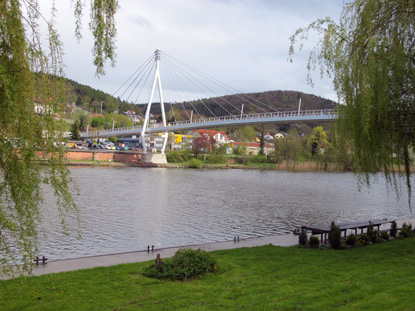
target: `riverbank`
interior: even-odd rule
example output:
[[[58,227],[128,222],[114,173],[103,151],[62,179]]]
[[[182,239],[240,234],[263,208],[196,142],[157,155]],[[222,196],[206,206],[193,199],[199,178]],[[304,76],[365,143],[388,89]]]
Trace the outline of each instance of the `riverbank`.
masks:
[[[70,166],[95,166],[118,167],[124,166],[131,167],[151,167],[174,168],[190,168],[189,162],[184,161],[180,162],[171,162],[164,164],[158,164],[141,161],[142,154],[137,152],[127,151],[101,150],[78,150],[74,149],[67,152],[65,156]],[[253,169],[276,170],[305,171],[318,171],[341,172],[346,170],[341,165],[319,161],[313,161],[309,160],[305,161],[284,160],[279,163],[271,163],[258,161],[258,156],[233,157],[227,156],[223,156],[222,161],[216,162],[212,162],[208,157],[204,160],[200,160],[201,164],[201,168],[212,169]]]
[[[2,281],[0,288],[0,310],[9,310],[172,310],[324,310],[412,310],[415,302],[414,276],[415,272],[415,239],[411,238],[340,251],[304,249],[295,247],[278,247],[270,245],[258,247],[215,251],[210,254],[217,261],[218,273],[209,273],[199,279],[183,282],[149,279],[142,275],[143,268],[147,266],[146,262],[121,265]]]
[[[285,247],[293,246],[298,244],[298,236],[291,233],[284,234],[244,239],[240,239],[231,241],[225,241],[201,244],[184,245],[175,247],[153,248],[149,245],[149,250],[144,250],[120,253],[104,255],[83,257],[70,259],[58,260],[49,260],[47,264],[33,265],[32,276],[38,276],[46,274],[57,273],[72,271],[83,269],[89,269],[97,267],[105,267],[123,264],[143,262],[155,259],[158,253],[163,258],[172,257],[178,249],[184,248],[201,249],[207,251],[227,250],[239,248],[254,247],[268,245],[280,246]],[[410,223],[415,227],[415,218],[397,220],[398,227],[402,227],[402,223]]]
[[[271,244],[277,246],[292,246],[298,244],[298,236],[291,234],[285,234],[272,236],[244,239],[239,239],[239,241],[228,241],[200,244],[186,245],[174,247],[158,248],[147,250],[136,251],[121,253],[96,256],[83,257],[79,258],[60,260],[53,260],[44,265],[33,265],[33,275],[38,276],[46,274],[72,271],[76,270],[110,266],[121,264],[142,262],[156,259],[156,254],[160,254],[162,258],[172,257],[178,249],[184,248],[201,249],[206,251],[210,251],[230,249],[268,245]]]
[[[244,169],[248,170],[252,169],[269,170],[298,171],[320,171],[341,172],[345,170],[335,169],[334,167],[330,167],[330,169],[325,169],[323,164],[316,162],[293,162],[287,161],[280,164],[259,163],[239,164],[235,163],[229,164],[202,164],[201,169]],[[125,162],[103,161],[72,160],[71,160],[67,162],[67,166],[76,166],[83,167],[81,166],[104,167],[137,167],[160,168],[190,168],[187,163],[174,163],[158,164],[154,163],[137,161],[138,162]]]

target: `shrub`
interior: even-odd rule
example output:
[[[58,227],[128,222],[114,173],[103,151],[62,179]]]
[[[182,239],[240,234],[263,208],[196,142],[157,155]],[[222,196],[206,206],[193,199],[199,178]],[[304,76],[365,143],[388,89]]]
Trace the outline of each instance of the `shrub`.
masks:
[[[332,248],[335,249],[340,249],[341,245],[341,231],[338,226],[335,225],[334,221],[332,221],[329,233],[328,234],[329,242]]]
[[[167,259],[164,261],[153,264],[145,268],[143,274],[148,277],[162,279],[180,280],[182,281],[203,275],[207,272],[214,272],[217,270],[216,263],[207,252],[199,249],[197,250],[187,248],[185,249],[179,249],[171,259]]]
[[[393,221],[391,225],[390,234],[391,237],[396,238],[397,231],[398,229],[397,230],[397,225],[396,221]]]
[[[355,243],[359,246],[364,246],[369,244],[369,239],[370,239],[368,235],[366,233],[362,233],[364,234],[359,235],[357,239],[357,243]]]
[[[380,233],[380,237],[384,240],[387,241],[389,240],[389,236],[388,232],[383,231]]]
[[[195,158],[193,158],[188,162],[187,166],[190,168],[194,168],[199,169],[202,167],[202,162],[199,160]]]
[[[191,156],[191,155],[190,151],[186,150],[182,151],[175,150],[166,153],[166,156],[168,163],[182,163],[190,160]]]
[[[302,228],[299,236],[299,244],[302,246],[306,246],[307,244],[307,230],[303,229]]]
[[[377,230],[373,230],[372,234],[370,236],[370,242],[375,244],[376,243],[380,242],[379,239],[378,235],[378,231]]]
[[[310,247],[314,248],[318,248],[320,244],[320,241],[318,237],[314,235],[311,235],[309,238],[308,242]]]
[[[405,222],[404,222],[398,236],[406,238],[412,235],[413,234],[412,229],[412,224],[408,224]]]
[[[345,244],[351,247],[355,246],[357,241],[357,238],[355,234],[351,233],[352,234],[349,234],[345,240]]]
[[[371,240],[374,233],[374,228],[372,222],[369,222],[369,225],[367,229],[367,235],[368,235]]]
[[[220,153],[217,153],[207,156],[205,162],[209,164],[214,164],[223,163],[224,161],[224,155]]]

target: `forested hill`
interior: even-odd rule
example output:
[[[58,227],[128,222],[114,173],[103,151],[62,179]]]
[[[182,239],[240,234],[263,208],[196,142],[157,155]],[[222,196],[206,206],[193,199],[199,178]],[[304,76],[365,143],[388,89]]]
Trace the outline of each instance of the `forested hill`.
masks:
[[[99,113],[101,109],[101,100],[102,102],[103,114],[111,113],[117,110],[120,112],[124,112],[130,110],[132,110],[139,114],[142,114],[141,108],[137,105],[124,101],[119,98],[114,97],[102,91],[98,90],[86,85],[81,84],[75,81],[66,78],[67,102],[70,103],[74,102],[77,106],[81,106],[87,110],[91,112]]]
[[[300,97],[301,99],[301,110],[331,109],[337,106],[334,101],[317,96],[296,91],[284,91],[278,90],[276,91],[269,91],[256,93],[238,94],[200,100],[192,102],[185,102],[184,106],[187,111],[194,110],[193,106],[201,115],[208,116],[212,116],[212,112],[218,116],[226,115],[227,111],[232,114],[240,114],[240,108],[244,103],[244,113],[258,113],[276,111],[297,111]],[[151,113],[158,115],[160,112],[160,105],[157,103],[152,105]],[[179,112],[179,115],[184,116],[184,110],[182,105],[175,105],[175,110]],[[170,109],[170,105],[165,105],[167,111]],[[144,111],[145,105],[140,105]]]
[[[231,107],[233,105],[240,108],[243,103],[244,105],[244,111],[248,113],[255,112],[259,113],[264,112],[262,109],[270,111],[269,107],[275,110],[282,111],[295,111],[298,109],[299,99],[301,98],[301,110],[327,109],[331,109],[337,106],[335,102],[321,97],[296,91],[285,91],[277,90],[275,91],[270,91],[237,95],[224,96],[224,100],[216,99],[216,98],[207,100],[204,102],[213,105],[216,101],[222,103],[230,102],[227,107]],[[251,103],[250,105],[247,101]]]
[[[260,113],[265,111],[297,111],[300,97],[301,99],[301,110],[326,109],[331,109],[335,107],[336,103],[330,100],[310,94],[294,91],[270,91],[254,93],[230,95],[215,98],[203,99],[193,102],[192,105],[188,102],[183,105],[175,105],[175,114],[177,119],[182,119],[179,115],[185,118],[186,114],[183,107],[189,112],[195,108],[201,114],[205,116],[212,116],[211,110],[217,116],[225,115],[228,111],[233,114],[240,114],[240,108],[244,103],[244,113]],[[73,102],[91,112],[100,112],[102,100],[104,114],[111,113],[115,111],[124,112],[128,110],[132,110],[142,115],[146,107],[145,103],[136,105],[116,98],[102,91],[94,89],[89,86],[81,84],[67,78],[67,100],[70,104]],[[159,102],[152,105],[151,113],[157,115],[161,114]],[[171,105],[166,102],[165,109],[170,111]]]

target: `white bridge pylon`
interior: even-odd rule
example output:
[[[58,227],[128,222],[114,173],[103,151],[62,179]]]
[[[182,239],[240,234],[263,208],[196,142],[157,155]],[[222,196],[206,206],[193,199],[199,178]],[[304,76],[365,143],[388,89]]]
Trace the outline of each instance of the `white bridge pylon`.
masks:
[[[156,70],[153,83],[151,92],[145,115],[144,121],[141,134],[141,141],[143,148],[143,153],[147,153],[146,135],[146,131],[148,126],[150,110],[155,90],[157,84],[158,88],[161,110],[163,127],[167,126],[164,106],[164,102],[162,90],[162,86],[160,76],[159,64],[161,56],[161,52],[159,48],[154,52],[156,65]],[[163,143],[161,153],[164,154],[167,142],[168,134],[167,132],[163,132]]]

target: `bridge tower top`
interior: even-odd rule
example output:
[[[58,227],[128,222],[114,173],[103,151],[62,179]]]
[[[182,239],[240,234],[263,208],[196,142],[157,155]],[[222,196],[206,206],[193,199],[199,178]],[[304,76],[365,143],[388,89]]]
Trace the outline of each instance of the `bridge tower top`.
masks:
[[[155,52],[155,60],[156,62],[160,60],[161,58],[161,51],[158,47]]]

